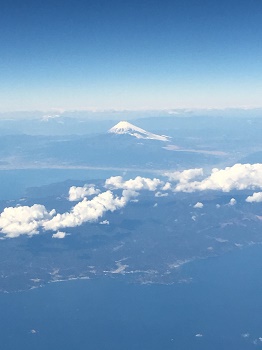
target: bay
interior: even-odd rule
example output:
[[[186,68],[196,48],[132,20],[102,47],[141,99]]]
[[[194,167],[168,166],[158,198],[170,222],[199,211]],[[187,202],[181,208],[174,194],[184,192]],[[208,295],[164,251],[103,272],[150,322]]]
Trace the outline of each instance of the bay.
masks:
[[[262,319],[261,315],[262,303],[261,291],[262,246],[252,246],[245,249],[232,252],[219,257],[193,262],[183,267],[192,278],[192,282],[170,285],[143,285],[129,284],[126,276],[120,279],[104,278],[89,280],[78,280],[51,284],[43,288],[35,289],[25,292],[5,294],[0,294],[0,347],[6,350],[56,349],[124,350],[163,350],[167,349],[196,350],[228,350],[254,349],[254,346],[262,347]]]

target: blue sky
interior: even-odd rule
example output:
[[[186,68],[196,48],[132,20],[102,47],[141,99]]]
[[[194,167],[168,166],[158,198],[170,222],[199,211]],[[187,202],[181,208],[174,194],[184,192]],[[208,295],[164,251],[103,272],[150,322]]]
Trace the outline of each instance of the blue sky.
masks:
[[[29,1],[1,0],[0,25],[0,111],[21,110],[46,110],[54,108],[69,109],[156,109],[183,108],[261,107],[262,79],[262,0],[235,1],[231,0],[205,0],[120,1],[116,0],[96,1],[83,0]]]

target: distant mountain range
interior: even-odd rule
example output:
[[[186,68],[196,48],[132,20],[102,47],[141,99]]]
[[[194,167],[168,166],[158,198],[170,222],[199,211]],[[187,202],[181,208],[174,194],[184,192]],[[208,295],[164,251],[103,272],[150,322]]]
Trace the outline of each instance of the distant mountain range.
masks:
[[[194,138],[189,144],[185,144],[184,140],[178,137],[175,138],[176,145],[171,141],[171,137],[150,132],[125,121],[121,121],[111,128],[106,132],[88,135],[35,136],[29,135],[8,135],[0,137],[0,155],[2,164],[2,168],[31,167],[72,167],[76,166],[85,167],[108,167],[151,170],[168,169],[179,169],[184,168],[199,167],[207,165],[214,165],[222,161],[224,157],[217,153],[207,150],[202,146],[200,150],[194,148]]]
[[[204,119],[184,119],[182,124],[182,119],[149,119],[132,124],[126,121],[121,121],[113,126],[111,120],[107,125],[103,124],[103,131],[91,134],[88,123],[82,123],[78,120],[55,118],[40,123],[50,131],[53,125],[59,122],[59,127],[71,127],[71,134],[57,135],[31,135],[27,132],[23,134],[16,133],[0,135],[0,165],[2,169],[54,167],[109,167],[153,170],[166,169],[176,169],[211,166],[217,166],[225,161],[235,163],[243,159],[247,162],[252,161],[261,162],[261,153],[260,149],[261,139],[261,127],[260,120],[244,121],[238,124],[238,129],[233,133],[233,118],[227,121],[226,125],[213,119],[207,124]],[[83,134],[74,134],[75,123],[80,128]],[[18,123],[12,121],[17,127],[23,125]],[[246,137],[242,137],[245,129]],[[161,123],[161,127],[157,128]]]

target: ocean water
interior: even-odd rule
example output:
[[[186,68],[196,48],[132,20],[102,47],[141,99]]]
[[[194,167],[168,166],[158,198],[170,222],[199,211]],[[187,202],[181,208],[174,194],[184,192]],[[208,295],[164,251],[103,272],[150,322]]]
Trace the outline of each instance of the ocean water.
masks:
[[[25,196],[27,188],[31,187],[48,185],[54,183],[62,182],[69,179],[86,181],[96,179],[105,179],[111,176],[126,175],[131,178],[137,176],[137,170],[132,171],[128,170],[100,169],[50,169],[31,169],[9,170],[0,170],[0,200],[18,199]],[[151,176],[146,172],[140,172],[140,176]]]
[[[26,169],[22,170],[0,170],[0,200],[17,199],[23,197],[26,193],[26,189],[30,187],[41,186],[64,181],[68,179],[81,180],[87,181],[91,179],[103,179],[109,176],[120,174],[116,171],[105,170],[71,169]]]
[[[0,294],[0,340],[1,350],[67,350],[71,349],[114,350],[235,350],[262,348],[262,312],[262,246],[253,246],[242,250],[238,250],[216,258],[193,262],[183,267],[193,279],[191,283],[171,285],[142,285],[128,284],[126,276],[121,279],[102,278],[94,280],[78,280],[51,284],[43,288],[11,294]]]

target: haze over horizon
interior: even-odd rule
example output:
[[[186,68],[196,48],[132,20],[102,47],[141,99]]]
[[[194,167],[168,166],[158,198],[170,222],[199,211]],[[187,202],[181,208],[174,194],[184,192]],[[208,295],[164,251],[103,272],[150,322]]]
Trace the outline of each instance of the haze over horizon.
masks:
[[[201,1],[124,1],[115,0],[109,1],[59,0],[55,3],[51,1],[30,0],[22,1],[14,0],[1,4],[0,23],[1,42],[0,73],[0,112],[24,110],[44,110],[125,109],[134,110],[186,108],[246,108],[261,107],[262,77],[261,63],[262,49],[261,42],[262,4],[259,0]]]

